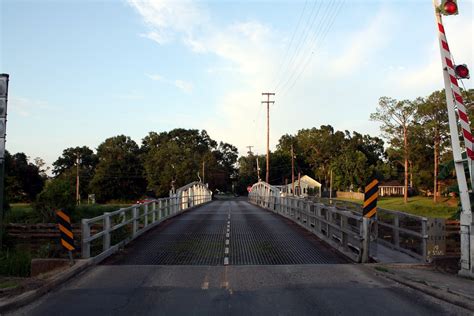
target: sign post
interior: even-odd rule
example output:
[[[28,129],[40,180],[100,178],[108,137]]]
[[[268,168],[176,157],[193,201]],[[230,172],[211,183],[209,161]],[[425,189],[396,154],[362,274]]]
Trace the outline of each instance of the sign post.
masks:
[[[75,249],[74,244],[74,238],[72,230],[71,220],[69,214],[61,210],[56,212],[58,224],[58,227],[60,231],[60,240],[61,244],[68,252],[69,257],[71,265],[75,264],[74,263],[72,255],[72,251]]]

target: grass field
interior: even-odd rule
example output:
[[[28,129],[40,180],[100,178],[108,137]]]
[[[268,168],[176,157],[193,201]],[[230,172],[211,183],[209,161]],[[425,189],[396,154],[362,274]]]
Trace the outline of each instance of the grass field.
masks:
[[[384,209],[400,211],[420,216],[442,218],[454,218],[458,210],[458,205],[457,207],[458,200],[454,198],[441,197],[438,203],[434,203],[432,198],[428,197],[416,196],[409,198],[406,204],[403,201],[403,197],[383,197],[378,200],[377,206]],[[353,202],[360,204],[364,203],[360,200],[346,199],[340,199],[343,200]]]

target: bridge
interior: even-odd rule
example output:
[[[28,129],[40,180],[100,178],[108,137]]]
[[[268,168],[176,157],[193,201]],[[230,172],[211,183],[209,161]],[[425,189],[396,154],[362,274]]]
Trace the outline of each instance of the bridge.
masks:
[[[285,198],[278,195],[275,188],[263,182],[254,184],[248,198],[231,198],[213,201],[211,193],[203,183],[194,182],[179,189],[169,198],[150,201],[82,221],[82,257],[95,264],[67,284],[17,313],[31,315],[54,315],[66,310],[68,315],[172,315],[191,314],[202,315],[331,314],[428,314],[465,313],[462,309],[412,290],[378,275],[365,264],[356,264],[370,261],[373,223],[354,212],[339,209],[335,206],[289,197]]]

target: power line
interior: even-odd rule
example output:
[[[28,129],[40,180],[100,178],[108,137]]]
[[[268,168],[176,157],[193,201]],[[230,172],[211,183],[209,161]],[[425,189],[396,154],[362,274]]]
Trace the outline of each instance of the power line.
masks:
[[[308,3],[308,0],[306,0],[302,11],[300,15],[296,26],[293,31],[289,44],[287,45],[285,53],[278,64],[278,65],[282,65],[288,55],[289,51],[294,39],[300,24]],[[282,67],[278,67],[272,82],[271,86],[273,86],[274,85],[277,78],[280,74]]]
[[[290,66],[292,65],[294,57],[299,54],[300,46],[301,48],[302,39],[307,37],[307,35],[315,21],[317,14],[314,18],[313,17],[314,12],[317,2],[315,1],[311,10],[311,12],[306,23],[306,28],[305,26],[298,41],[294,52],[290,57],[288,61],[288,63],[284,64],[283,65],[282,69],[284,69],[281,76],[276,85],[275,89],[277,89],[280,85],[282,80],[284,80],[285,74],[291,67]],[[317,12],[319,15],[319,11],[322,5],[321,1]],[[311,21],[312,17],[314,21]]]
[[[335,21],[337,16],[342,8],[344,4],[345,0],[340,2],[333,2],[339,4],[334,7],[334,11],[330,14],[326,15],[327,19],[322,19],[318,25],[322,25],[326,20],[325,27],[321,28],[318,28],[318,33],[314,36],[310,49],[311,53],[304,59],[300,59],[300,66],[302,65],[304,67],[298,67],[299,69],[296,76],[290,85],[290,83],[296,73],[296,72],[292,73],[291,77],[289,77],[286,83],[281,90],[282,90],[282,96],[286,95],[287,92],[292,89],[301,76],[306,70],[316,50],[321,48],[321,45],[324,41],[328,33]],[[326,12],[329,13],[329,10]]]

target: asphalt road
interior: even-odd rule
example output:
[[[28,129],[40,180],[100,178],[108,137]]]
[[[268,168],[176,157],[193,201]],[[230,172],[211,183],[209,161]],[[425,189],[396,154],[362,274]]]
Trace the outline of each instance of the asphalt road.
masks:
[[[12,314],[19,315],[256,315],[471,315],[467,311],[408,288],[378,276],[371,267],[347,263],[320,242],[278,216],[254,207],[242,201],[218,201],[179,216],[133,243],[129,250],[99,266],[93,267],[63,286],[34,303]],[[222,265],[227,254],[230,265]],[[229,220],[230,234],[226,237]],[[264,246],[257,242],[264,240]],[[226,246],[230,250],[225,254]]]

